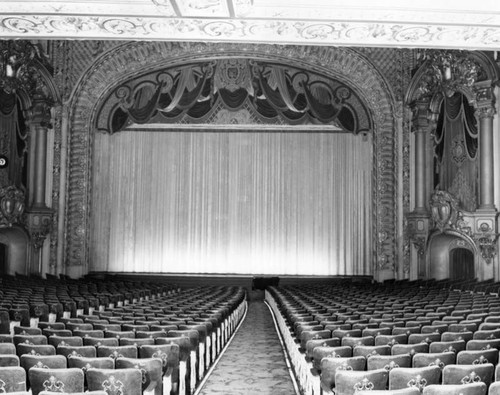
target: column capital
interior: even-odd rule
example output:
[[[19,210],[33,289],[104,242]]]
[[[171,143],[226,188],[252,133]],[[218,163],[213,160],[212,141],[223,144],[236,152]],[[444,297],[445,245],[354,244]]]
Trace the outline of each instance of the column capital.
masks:
[[[436,115],[430,109],[430,100],[427,98],[423,98],[413,102],[410,107],[412,112],[412,120],[411,131],[416,133],[417,132],[431,132],[435,128],[436,120]]]
[[[31,123],[35,126],[38,126],[46,128],[50,128],[51,126],[52,115],[51,111],[53,102],[49,99],[41,97],[35,97],[33,99],[29,114]]]
[[[477,82],[474,86],[475,98],[476,105],[477,115],[479,119],[493,117],[495,114],[495,97],[491,81],[489,80]]]

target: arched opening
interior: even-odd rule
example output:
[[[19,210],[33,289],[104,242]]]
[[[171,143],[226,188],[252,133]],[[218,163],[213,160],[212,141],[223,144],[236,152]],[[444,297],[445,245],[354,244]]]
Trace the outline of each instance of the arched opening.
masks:
[[[450,279],[467,279],[482,278],[481,270],[476,267],[478,254],[473,243],[466,238],[459,234],[445,233],[436,233],[430,238],[427,251],[427,266],[425,271],[428,275],[428,278],[432,278],[437,280]]]
[[[450,251],[449,262],[450,270],[450,279],[455,280],[459,280],[472,279],[475,277],[474,268],[474,256],[473,252],[468,249],[464,248],[455,248]]]

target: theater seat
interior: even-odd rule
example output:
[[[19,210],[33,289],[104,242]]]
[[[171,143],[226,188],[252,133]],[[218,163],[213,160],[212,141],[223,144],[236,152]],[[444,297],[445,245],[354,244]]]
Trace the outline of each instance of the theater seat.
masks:
[[[320,368],[321,372],[320,379],[320,384],[323,391],[327,393],[332,393],[332,389],[335,387],[335,383],[336,373],[341,370],[349,370],[364,371],[366,364],[366,359],[361,356],[357,357],[341,357],[333,358],[327,357],[322,359],[320,363]]]
[[[62,393],[58,393],[58,395],[110,395],[105,391],[87,391],[85,392],[70,392],[72,393],[66,392]],[[50,391],[43,391],[38,394],[40,395],[54,395],[54,392]],[[16,395],[14,394],[9,394],[12,395]],[[25,393],[28,394],[30,393]]]
[[[484,382],[488,386],[490,385],[493,379],[495,369],[494,365],[490,363],[485,364],[471,365],[447,365],[443,370],[443,384],[466,384],[478,381]]]
[[[26,391],[26,374],[25,370],[21,367],[0,367],[0,393],[9,393],[19,391]]]
[[[496,381],[492,383],[491,384],[488,390],[488,395],[500,395],[500,381]]]
[[[440,384],[441,370],[438,366],[426,366],[428,367],[414,368],[394,368],[389,373],[389,390],[397,389],[401,389],[409,387],[414,387],[422,391],[425,386],[432,384]]]
[[[384,369],[376,369],[378,370],[364,371],[356,371],[340,370],[336,372],[335,379],[335,393],[345,395],[353,395],[359,391],[366,390],[384,390],[387,386],[389,372]]]
[[[410,368],[412,363],[412,357],[408,354],[401,354],[399,355],[376,355],[370,356],[367,360],[367,370],[384,369],[388,371],[398,367],[405,367]]]
[[[416,367],[418,368],[428,366],[437,366],[443,369],[446,365],[455,364],[456,360],[456,353],[449,351],[445,352],[431,353],[418,353],[413,356],[412,367]]]
[[[162,395],[163,390],[162,371],[162,363],[161,359],[155,358],[117,358],[115,362],[115,368],[118,369],[134,368],[140,370],[142,374],[142,391],[154,391],[154,395]]]
[[[486,395],[487,387],[485,383],[479,382],[480,383],[462,384],[454,384],[430,385],[425,387],[423,391],[423,395]],[[490,390],[488,395],[494,395]]]
[[[20,360],[18,356],[16,355],[0,355],[0,367],[13,367],[20,366]]]
[[[92,368],[87,370],[86,375],[88,384],[88,388],[90,391],[103,390],[108,394],[113,394],[118,393],[122,395],[137,395],[142,393],[142,375],[140,369],[96,369]]]
[[[460,351],[457,355],[457,364],[474,364],[491,363],[496,366],[498,359],[499,353],[497,349],[490,349],[488,350],[468,350]]]
[[[60,369],[31,368],[28,373],[31,386],[32,394],[37,395],[42,391],[61,392],[65,391],[68,392],[84,392],[84,374],[81,369],[74,368]]]
[[[356,395],[419,395],[421,394],[420,390],[414,387],[410,387],[412,388],[407,388],[396,390],[366,390],[358,391],[357,390]]]

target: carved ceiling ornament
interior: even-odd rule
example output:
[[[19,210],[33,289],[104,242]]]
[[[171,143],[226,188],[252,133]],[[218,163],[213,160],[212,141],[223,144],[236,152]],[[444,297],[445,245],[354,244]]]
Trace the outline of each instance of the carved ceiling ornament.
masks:
[[[128,42],[113,48],[96,60],[76,86],[71,100],[70,149],[68,184],[68,213],[66,227],[67,265],[87,265],[89,253],[89,210],[92,184],[91,167],[93,135],[99,109],[111,90],[141,75],[193,61],[199,62],[221,58],[248,58],[288,65],[309,71],[344,83],[366,103],[369,108],[373,124],[373,227],[372,232],[375,270],[394,268],[395,254],[395,223],[396,187],[394,149],[394,101],[390,89],[385,80],[367,58],[350,48],[283,46],[256,44],[173,43],[163,42]],[[386,231],[387,237],[380,241],[377,236]],[[379,190],[378,185],[387,184],[387,188]],[[382,216],[377,215],[378,211],[386,213]]]

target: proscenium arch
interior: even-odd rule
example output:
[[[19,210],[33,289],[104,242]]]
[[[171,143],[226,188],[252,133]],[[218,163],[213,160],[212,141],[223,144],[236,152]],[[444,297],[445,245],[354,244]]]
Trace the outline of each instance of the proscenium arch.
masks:
[[[162,42],[131,42],[117,46],[101,56],[86,72],[73,92],[70,104],[70,123],[71,133],[69,138],[68,189],[66,233],[66,265],[71,266],[88,265],[89,245],[90,202],[92,187],[91,173],[92,162],[93,136],[96,131],[96,118],[102,103],[113,89],[131,79],[156,70],[199,61],[222,58],[249,58],[285,64],[312,71],[330,78],[337,79],[352,88],[369,108],[373,123],[373,224],[372,235],[374,250],[374,270],[394,269],[396,249],[396,216],[394,208],[396,204],[395,153],[395,125],[393,113],[394,102],[386,82],[369,61],[353,49],[298,46],[279,46],[256,44],[179,43]]]

